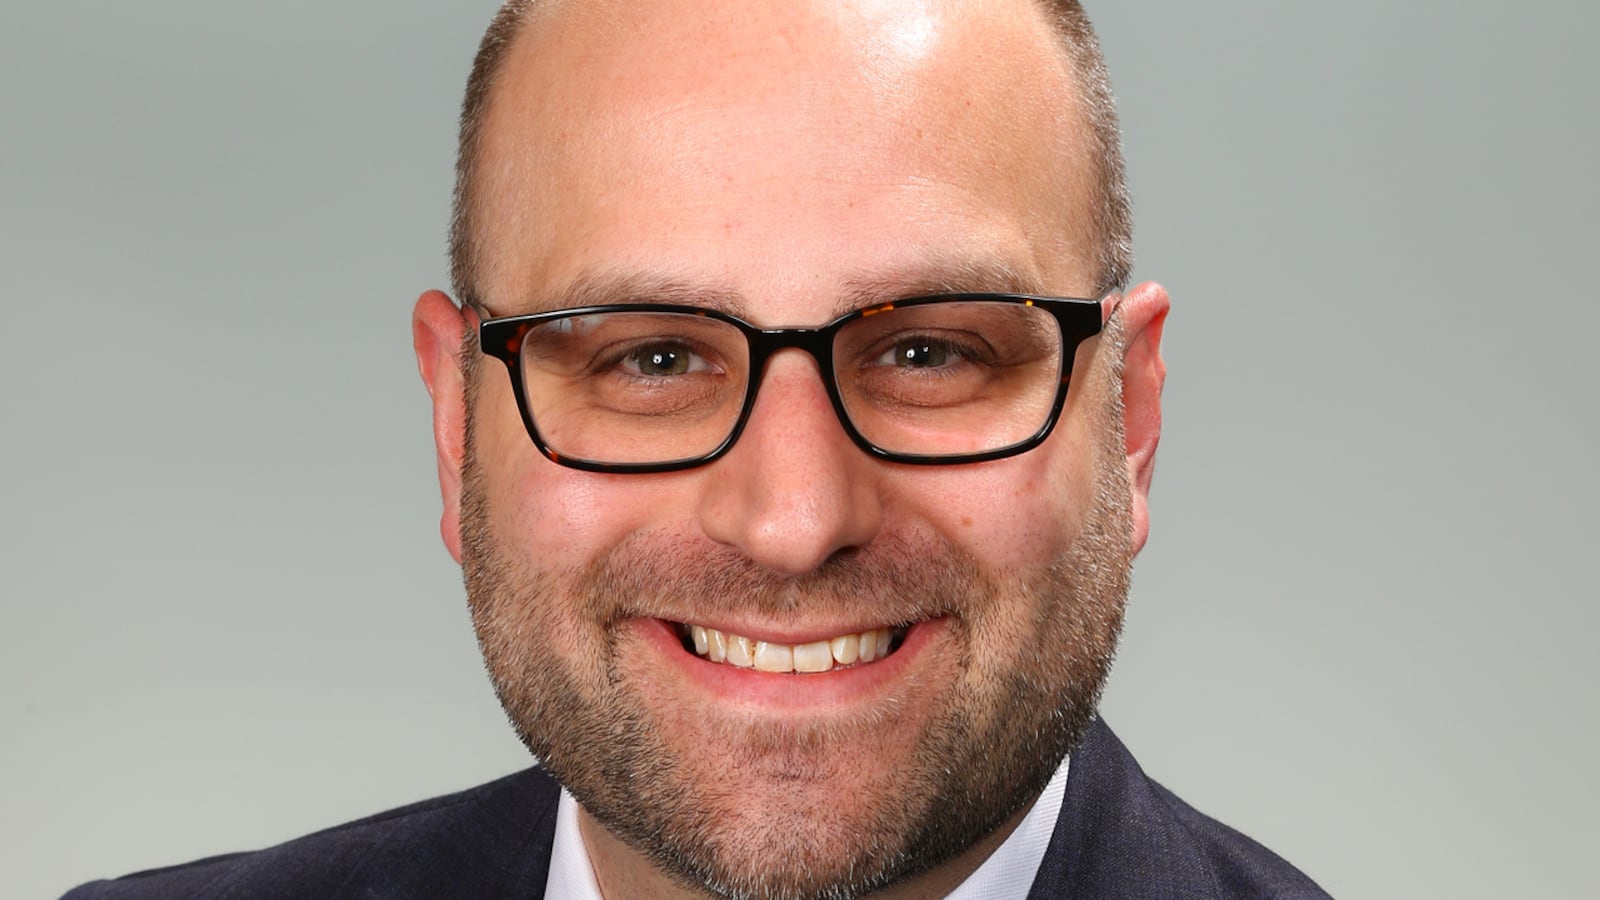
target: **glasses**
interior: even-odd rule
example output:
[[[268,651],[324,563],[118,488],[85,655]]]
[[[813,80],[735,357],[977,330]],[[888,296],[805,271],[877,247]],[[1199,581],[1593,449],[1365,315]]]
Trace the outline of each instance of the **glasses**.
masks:
[[[528,434],[543,455],[561,465],[586,471],[643,473],[682,470],[711,462],[731,449],[748,420],[767,361],[779,349],[796,348],[813,356],[838,419],[853,442],[874,458],[908,464],[955,464],[997,459],[1025,452],[1045,440],[1064,406],[1076,347],[1101,329],[1101,305],[1095,300],[984,293],[916,297],[859,309],[816,328],[762,329],[718,310],[658,304],[605,305],[483,320],[479,328],[481,350],[506,364]]]

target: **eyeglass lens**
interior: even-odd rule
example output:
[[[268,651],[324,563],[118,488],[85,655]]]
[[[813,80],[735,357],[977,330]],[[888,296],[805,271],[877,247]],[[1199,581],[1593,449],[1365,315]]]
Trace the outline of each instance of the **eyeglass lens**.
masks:
[[[528,330],[521,349],[521,374],[531,417],[548,449],[563,457],[613,464],[661,463],[702,457],[718,448],[738,426],[748,395],[761,375],[752,378],[750,341],[737,325],[691,313],[610,311],[550,319]],[[1061,331],[1053,315],[1036,307],[1013,303],[965,301],[901,307],[849,320],[833,336],[831,381],[851,427],[870,444],[895,455],[956,456],[996,450],[1030,439],[1048,420],[1060,385],[1064,359]]]

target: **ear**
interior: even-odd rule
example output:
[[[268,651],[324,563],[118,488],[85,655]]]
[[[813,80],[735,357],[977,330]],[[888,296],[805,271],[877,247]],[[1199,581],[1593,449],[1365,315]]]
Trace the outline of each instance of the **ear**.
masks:
[[[1133,549],[1136,554],[1145,544],[1149,531],[1148,495],[1153,475],[1155,456],[1161,429],[1161,395],[1165,378],[1165,365],[1160,352],[1160,344],[1170,301],[1164,288],[1155,283],[1144,283],[1126,293],[1117,306],[1126,339],[1122,391],[1127,466],[1132,492]]]
[[[467,314],[442,292],[434,290],[423,293],[416,303],[413,316],[413,341],[420,373],[432,401],[432,418],[443,507],[440,525],[441,535],[450,554],[459,563],[461,559],[459,516],[462,465],[465,451],[465,386],[459,353],[465,330],[468,326]]]

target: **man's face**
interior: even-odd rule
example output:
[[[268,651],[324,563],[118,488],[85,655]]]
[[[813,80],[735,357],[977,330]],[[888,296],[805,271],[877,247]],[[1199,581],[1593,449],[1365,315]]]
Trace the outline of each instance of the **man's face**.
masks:
[[[873,461],[844,435],[810,357],[786,350],[770,361],[747,429],[728,455],[700,469],[658,475],[603,475],[560,468],[538,454],[524,431],[502,367],[473,370],[460,492],[461,550],[474,620],[497,691],[524,740],[603,826],[685,880],[772,896],[852,893],[941,862],[1008,820],[1038,791],[1089,718],[1114,647],[1134,544],[1116,372],[1123,336],[1114,319],[1104,336],[1078,349],[1068,406],[1055,432],[1038,450],[1000,461],[940,468]],[[502,73],[486,127],[478,195],[482,300],[497,316],[544,309],[602,283],[618,291],[603,302],[716,297],[759,326],[820,324],[848,308],[940,289],[1020,289],[1082,297],[1096,281],[1087,222],[1091,184],[1081,122],[1062,86],[1069,75],[1048,28],[1026,3],[1003,15],[991,4],[714,4],[600,4],[568,9],[526,26]],[[701,657],[683,635],[692,626],[790,647],[873,631],[893,634],[888,655],[814,674],[763,672]]]

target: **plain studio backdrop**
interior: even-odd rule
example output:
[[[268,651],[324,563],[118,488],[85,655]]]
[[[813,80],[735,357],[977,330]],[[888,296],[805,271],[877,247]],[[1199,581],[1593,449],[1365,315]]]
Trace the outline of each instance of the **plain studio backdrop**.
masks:
[[[1600,237],[1597,15],[1588,2],[1094,2],[1121,105],[1137,218],[1138,274],[1169,286],[1167,425],[1153,495],[1153,538],[1142,559],[1105,713],[1149,771],[1200,808],[1262,839],[1342,897],[1593,897],[1591,853],[1600,840],[1595,632],[1597,298],[1588,275]],[[8,2],[0,16],[0,283],[4,283],[0,503],[0,896],[49,897],[84,879],[258,846],[498,776],[528,764],[483,676],[455,567],[441,546],[428,408],[410,350],[408,311],[419,290],[446,284],[444,243],[459,93],[492,2]]]

